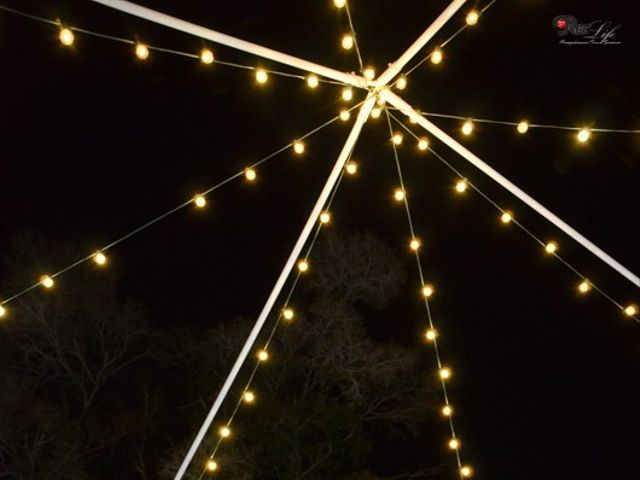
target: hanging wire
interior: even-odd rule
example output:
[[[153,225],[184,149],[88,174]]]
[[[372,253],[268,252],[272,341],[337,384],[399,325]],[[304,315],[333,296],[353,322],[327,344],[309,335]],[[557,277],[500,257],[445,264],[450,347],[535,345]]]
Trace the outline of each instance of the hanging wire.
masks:
[[[348,0],[345,0],[345,7],[346,11],[351,34],[354,40],[354,44],[358,61],[359,62],[360,72],[364,75],[364,66],[362,58],[358,40],[351,14],[350,8]]]
[[[436,152],[429,146],[428,151],[432,153],[435,157],[461,179],[465,181],[470,188],[476,192],[502,214],[511,212],[503,208],[488,195],[481,190],[478,186],[473,183],[459,171],[448,161]],[[574,266],[556,252],[550,253],[576,275],[581,281],[586,282],[592,288],[621,311],[625,312],[625,307],[589,279]],[[513,215],[510,222],[514,224],[539,245],[543,247],[547,244],[525,226]],[[420,137],[391,113],[389,111],[389,116],[402,128],[410,134],[415,139],[419,141]],[[640,323],[640,319],[637,314],[631,315],[626,314],[637,323]]]

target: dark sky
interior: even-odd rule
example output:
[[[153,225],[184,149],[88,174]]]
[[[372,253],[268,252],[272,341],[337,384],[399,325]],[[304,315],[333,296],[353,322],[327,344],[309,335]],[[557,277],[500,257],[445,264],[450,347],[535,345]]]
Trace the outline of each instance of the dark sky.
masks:
[[[51,239],[84,246],[77,256],[83,256],[271,152],[335,115],[342,106],[339,87],[326,85],[311,93],[300,80],[273,77],[265,88],[256,87],[250,72],[219,66],[204,67],[195,60],[154,52],[147,63],[137,62],[128,46],[78,34],[73,50],[61,46],[52,27],[0,12],[1,128],[0,170],[1,250],[14,230],[27,229]],[[640,328],[600,296],[578,297],[574,290],[578,278],[517,229],[500,226],[495,210],[477,195],[456,196],[451,188],[455,178],[442,164],[406,145],[400,149],[417,230],[425,242],[424,260],[428,278],[438,286],[432,309],[440,331],[443,354],[456,373],[450,387],[465,455],[481,478],[504,479],[577,478],[602,479],[635,476],[639,402]],[[475,28],[465,31],[449,45],[439,68],[427,63],[412,75],[403,98],[427,111],[551,124],[640,129],[640,67],[638,62],[640,5],[632,1],[590,1],[498,0]],[[215,193],[206,212],[186,209],[115,248],[109,256],[122,293],[145,304],[158,328],[179,324],[206,326],[236,315],[255,316],[259,312],[347,134],[350,127],[339,122],[310,139],[304,159],[285,152],[261,168],[255,186],[236,181]],[[477,154],[637,274],[640,270],[637,235],[640,210],[640,135],[596,134],[586,146],[577,147],[570,132],[538,129],[519,137],[511,127],[478,124],[472,138],[462,140]],[[347,27],[346,18],[327,0],[321,2],[166,0],[141,3],[211,28],[343,70],[357,70],[355,55],[341,51],[338,40]],[[385,122],[368,122],[354,154],[362,167],[357,179],[346,179],[336,197],[333,228],[346,231],[371,230],[405,253],[408,234],[404,213],[390,199],[397,182]],[[352,0],[352,9],[365,60],[380,71],[415,39],[449,2],[408,0]],[[77,26],[178,50],[198,52],[201,41],[85,1],[3,0],[6,5]],[[434,139],[433,147],[541,238],[558,240],[561,254],[621,303],[640,302],[638,290]],[[413,258],[405,256],[411,280],[391,315],[376,320],[371,331],[380,338],[416,344],[424,325]],[[551,26],[557,14],[572,14],[582,21],[605,19],[621,24],[618,46],[562,46]],[[290,70],[226,48],[210,45],[220,60]],[[458,121],[437,120],[437,124],[459,139]],[[441,42],[463,22],[458,15],[438,37]]]

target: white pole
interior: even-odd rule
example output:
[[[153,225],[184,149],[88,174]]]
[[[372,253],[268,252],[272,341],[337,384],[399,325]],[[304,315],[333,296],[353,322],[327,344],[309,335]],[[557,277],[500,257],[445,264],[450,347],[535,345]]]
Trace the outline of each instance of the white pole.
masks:
[[[453,0],[450,5],[446,8],[415,42],[393,63],[389,67],[375,82],[376,87],[381,88],[387,85],[427,43],[463,5],[468,0]]]
[[[314,63],[249,42],[209,29],[133,3],[125,0],[92,0],[92,1],[141,18],[217,43],[246,52],[306,71],[360,88],[366,88],[368,83],[364,78],[357,75],[343,72]]]
[[[640,278],[606,253],[550,211],[479,158],[416,111],[406,102],[389,90],[384,90],[382,94],[383,98],[406,115],[414,119],[420,125],[472,164],[522,201],[611,267],[630,281],[636,286],[640,288]]]
[[[277,281],[245,343],[237,358],[212,407],[173,480],[181,480],[215,417],[253,346],[264,324],[283,288],[286,281],[299,258],[303,248],[318,221],[319,216],[330,194],[338,180],[346,162],[375,103],[375,98],[371,93],[360,109],[358,116],[321,193]]]

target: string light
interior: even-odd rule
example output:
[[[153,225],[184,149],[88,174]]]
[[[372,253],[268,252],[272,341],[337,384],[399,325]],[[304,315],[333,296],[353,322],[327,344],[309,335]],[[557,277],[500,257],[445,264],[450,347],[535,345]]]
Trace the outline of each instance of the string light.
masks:
[[[219,429],[219,433],[220,437],[225,438],[226,438],[230,437],[231,433],[231,431],[229,427],[228,426],[224,426]]]
[[[455,185],[455,190],[459,193],[463,193],[467,190],[468,184],[468,182],[464,179],[457,181]]]
[[[211,459],[209,459],[206,464],[206,470],[209,472],[214,472],[218,470],[218,464],[215,460]]]
[[[311,75],[306,78],[306,82],[309,87],[313,89],[317,88],[319,85],[319,81],[318,77],[314,75]]]
[[[325,211],[326,212],[322,212],[320,216],[320,222],[324,224],[328,224],[330,222],[331,218],[331,217],[330,213]]]
[[[441,410],[442,415],[448,417],[449,417],[452,415],[453,411],[452,407],[449,405],[445,405]]]
[[[340,111],[339,118],[343,121],[348,121],[351,115],[349,110],[348,109],[344,109]]]
[[[429,143],[427,139],[425,138],[421,138],[418,142],[418,149],[422,151],[426,151],[429,147]]]
[[[206,49],[206,48],[201,50],[200,57],[201,62],[208,65],[213,63],[214,61],[214,56],[213,52],[209,49]]]
[[[391,138],[392,143],[397,146],[401,145],[403,141],[403,135],[400,133],[395,133]]]
[[[256,81],[260,84],[265,84],[268,80],[268,73],[263,69],[256,69],[255,73],[255,77]]]
[[[48,275],[44,275],[40,277],[39,283],[44,287],[48,289],[52,288],[54,285],[54,280]]]
[[[59,32],[59,39],[62,44],[66,46],[70,46],[73,45],[75,37],[74,34],[71,29],[67,28],[61,28]]]
[[[500,218],[502,223],[505,224],[509,224],[513,219],[513,214],[509,211],[504,211],[501,216]]]
[[[458,439],[454,438],[448,442],[449,449],[456,450],[460,447],[460,442]]]
[[[529,127],[529,125],[527,121],[523,120],[524,121],[520,121],[517,126],[517,130],[520,134],[524,134],[528,131]]]
[[[254,182],[257,178],[257,172],[252,168],[249,167],[245,169],[244,173],[245,179],[249,182]]]
[[[300,260],[298,263],[298,270],[303,273],[308,271],[309,267],[309,264],[307,260]]]
[[[341,95],[343,100],[346,101],[351,101],[353,98],[353,91],[351,87],[346,87],[342,90],[342,94]]]
[[[251,404],[255,402],[255,395],[252,391],[246,390],[243,395],[243,399],[245,403]]]
[[[447,367],[440,368],[439,375],[442,380],[446,380],[450,378],[452,374],[451,370]]]
[[[472,468],[468,466],[463,466],[460,470],[462,477],[468,478],[472,476],[473,472]]]
[[[585,279],[578,286],[578,291],[583,294],[585,294],[589,292],[592,288],[592,287],[589,281]]]
[[[586,143],[589,139],[591,135],[591,133],[590,129],[586,128],[582,128],[577,134],[577,139],[579,143]]]
[[[406,76],[402,75],[404,76],[399,77],[395,84],[395,87],[399,90],[404,90],[407,86],[407,80]]]
[[[299,155],[303,154],[305,150],[305,144],[301,141],[294,141],[293,146],[294,152]]]
[[[429,341],[433,341],[436,339],[437,335],[437,333],[435,329],[431,328],[427,330],[425,334],[425,338]]]
[[[628,316],[631,317],[635,316],[638,312],[638,308],[634,305],[629,305],[624,309],[624,313]]]
[[[202,195],[196,195],[193,201],[197,208],[203,208],[205,207],[207,202],[206,198]]]
[[[434,292],[434,288],[432,285],[428,284],[426,285],[424,285],[422,289],[422,295],[426,298],[428,298],[432,296]]]
[[[5,316],[7,312],[6,308],[2,305],[0,305],[0,318],[1,318]]]
[[[466,19],[466,21],[467,25],[472,26],[476,25],[478,21],[479,17],[479,12],[476,10],[472,10],[467,14]]]
[[[374,107],[371,112],[370,114],[373,119],[377,119],[381,116],[382,110],[378,107]]]
[[[260,362],[265,362],[269,359],[269,355],[267,351],[263,349],[261,350],[259,350],[257,354],[257,357]]]
[[[343,8],[346,4],[346,0],[334,0],[334,5],[338,8]]]
[[[291,319],[292,321],[295,315],[295,314],[294,310],[290,307],[288,307],[283,310],[283,318],[290,321]]]
[[[419,239],[415,238],[413,238],[410,242],[410,248],[411,250],[416,251],[421,247],[421,242]]]
[[[432,53],[430,57],[430,60],[432,64],[439,64],[442,62],[443,58],[443,53],[441,49],[440,48],[436,48]]]
[[[348,161],[345,167],[346,172],[350,175],[353,175],[357,173],[358,168],[358,164],[354,161]]]
[[[93,256],[93,259],[96,264],[100,266],[104,266],[107,262],[107,258],[104,253],[100,252],[96,252]]]
[[[553,242],[548,242],[545,246],[546,253],[553,254],[557,251],[558,247],[557,243]]]
[[[461,128],[462,133],[467,136],[471,134],[473,132],[474,126],[473,122],[469,119],[470,120],[465,121]]]
[[[402,189],[399,188],[394,191],[394,199],[399,202],[403,201],[405,198],[405,191]]]
[[[364,71],[363,74],[366,80],[372,81],[375,77],[375,69],[371,67],[367,67]]]
[[[341,42],[342,48],[346,50],[350,50],[353,46],[354,44],[354,40],[351,34],[345,34],[342,38]]]
[[[150,54],[149,48],[146,45],[139,43],[135,45],[135,54],[137,58],[141,60],[147,60]]]

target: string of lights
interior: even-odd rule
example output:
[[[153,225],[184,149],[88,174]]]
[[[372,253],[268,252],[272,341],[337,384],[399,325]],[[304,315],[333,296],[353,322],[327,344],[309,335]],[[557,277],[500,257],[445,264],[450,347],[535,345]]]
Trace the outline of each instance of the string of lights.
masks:
[[[398,146],[402,144],[403,137],[401,133],[393,131],[390,114],[385,109],[391,144],[393,151],[399,184],[399,188],[395,190],[394,197],[396,201],[403,203],[411,237],[409,247],[415,256],[420,283],[421,292],[424,299],[427,321],[429,326],[425,333],[425,338],[433,347],[438,369],[438,374],[442,390],[444,402],[441,411],[442,415],[448,419],[448,424],[451,436],[448,442],[448,447],[454,452],[459,476],[464,479],[472,476],[472,468],[462,462],[460,450],[461,443],[456,433],[453,420],[453,410],[447,390],[446,381],[452,376],[452,369],[443,363],[441,354],[438,347],[438,336],[430,305],[430,300],[435,290],[433,285],[426,283],[420,253],[422,242],[416,234],[412,217],[398,153]]]
[[[389,111],[389,116],[402,128],[418,141],[418,148],[422,151],[429,151],[442,163],[456,175],[457,179],[454,188],[457,193],[463,194],[470,189],[474,191],[499,211],[501,223],[505,225],[514,224],[545,250],[546,253],[556,258],[578,277],[577,292],[581,295],[585,295],[592,291],[596,291],[623,313],[636,322],[640,323],[638,316],[640,312],[637,305],[633,304],[624,305],[617,301],[575,267],[558,253],[558,244],[554,241],[544,241],[516,219],[515,215],[512,210],[506,209],[501,206],[467,178],[450,163],[431,148],[426,138],[420,137],[393,115]]]
[[[52,289],[56,278],[80,265],[92,260],[97,266],[102,267],[108,263],[106,252],[133,236],[188,206],[193,205],[197,208],[204,208],[207,203],[207,196],[236,179],[243,177],[250,183],[257,179],[257,168],[278,155],[291,148],[296,155],[302,155],[305,151],[305,140],[326,127],[340,119],[339,115],[334,117],[289,143],[273,152],[247,167],[237,172],[200,193],[152,219],[104,246],[93,253],[89,254],[51,274],[42,275],[37,282],[6,298],[0,302],[0,318],[5,317],[8,312],[6,305],[40,286],[46,289]],[[360,102],[349,109],[349,111],[360,107],[365,102]]]

